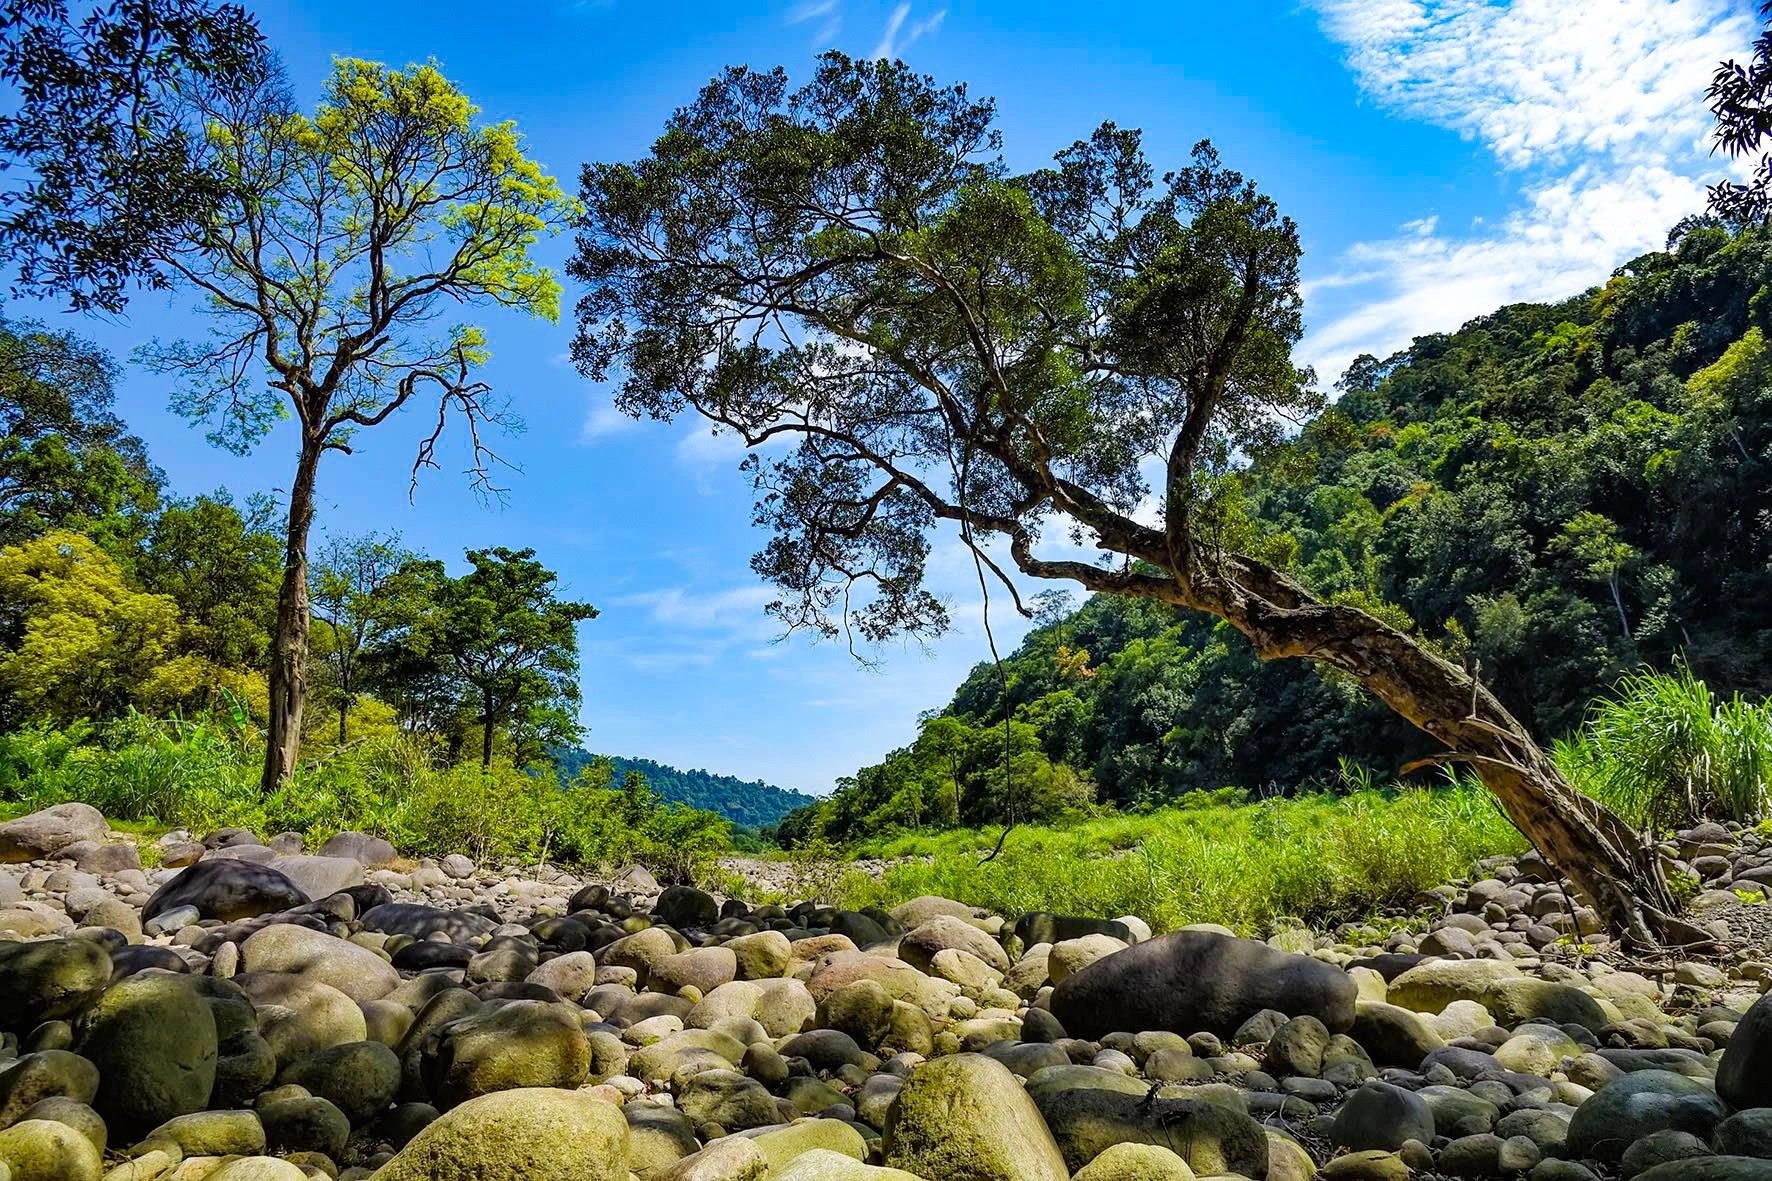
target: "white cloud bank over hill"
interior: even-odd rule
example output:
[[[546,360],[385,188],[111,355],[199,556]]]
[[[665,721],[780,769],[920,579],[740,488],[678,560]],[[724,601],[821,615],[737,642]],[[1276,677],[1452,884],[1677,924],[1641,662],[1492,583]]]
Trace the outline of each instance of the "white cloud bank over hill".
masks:
[[[1315,316],[1301,352],[1329,382],[1360,352],[1386,355],[1424,332],[1449,330],[1506,302],[1566,297],[1600,281],[1621,262],[1662,245],[1672,224],[1703,207],[1704,187],[1724,166],[1708,149],[1709,116],[1702,97],[1717,61],[1743,56],[1755,30],[1748,5],[1735,0],[1307,0],[1328,37],[1342,46],[1360,88],[1389,111],[1455,131],[1485,148],[1502,168],[1519,177],[1519,203],[1496,220],[1449,227],[1430,213],[1383,240],[1358,243],[1306,286],[1340,307],[1327,317]]]

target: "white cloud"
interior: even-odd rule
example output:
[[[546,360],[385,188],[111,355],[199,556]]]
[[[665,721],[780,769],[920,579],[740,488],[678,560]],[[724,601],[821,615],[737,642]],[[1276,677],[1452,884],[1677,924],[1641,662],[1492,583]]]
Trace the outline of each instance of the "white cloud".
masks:
[[[789,25],[817,22],[817,28],[814,37],[814,45],[819,48],[830,44],[841,29],[842,15],[839,0],[802,0],[789,10],[786,20]]]
[[[615,605],[646,608],[655,624],[673,629],[737,632],[749,636],[757,635],[760,621],[769,624],[762,631],[772,631],[774,626],[763,613],[763,608],[777,596],[770,588],[759,585],[735,587],[719,591],[700,591],[687,587],[662,588],[623,596],[615,600]]]
[[[582,427],[581,434],[582,441],[591,442],[626,433],[638,427],[639,421],[607,403],[598,403],[591,408]]]
[[[879,43],[871,54],[872,58],[898,58],[924,35],[938,32],[947,16],[947,8],[941,8],[921,20],[910,21],[914,5],[906,0],[893,9]]]
[[[1448,128],[1479,144],[1520,181],[1518,205],[1494,221],[1449,228],[1431,213],[1407,224],[1392,239],[1358,244],[1307,285],[1308,294],[1354,290],[1357,308],[1315,325],[1302,350],[1324,378],[1334,378],[1358,352],[1389,353],[1420,333],[1449,329],[1504,302],[1566,297],[1600,281],[1620,262],[1660,246],[1674,221],[1703,207],[1703,187],[1722,170],[1707,148],[1708,116],[1701,98],[1717,61],[1742,54],[1754,32],[1747,6],[1722,0],[1517,0],[1310,0],[1327,35],[1342,45],[1361,88],[1394,113]]]

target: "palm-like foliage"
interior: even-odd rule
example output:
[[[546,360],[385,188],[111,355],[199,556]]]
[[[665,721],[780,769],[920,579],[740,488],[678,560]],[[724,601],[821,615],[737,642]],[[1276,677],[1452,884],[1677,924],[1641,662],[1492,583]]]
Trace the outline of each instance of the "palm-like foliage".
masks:
[[[1750,701],[1737,694],[1723,699],[1682,664],[1672,673],[1639,672],[1622,678],[1613,696],[1595,703],[1581,732],[1559,743],[1554,754],[1559,766],[1578,786],[1639,824],[1665,830],[1711,816],[1752,822],[1768,812],[1768,780],[1772,775],[1772,703]]]

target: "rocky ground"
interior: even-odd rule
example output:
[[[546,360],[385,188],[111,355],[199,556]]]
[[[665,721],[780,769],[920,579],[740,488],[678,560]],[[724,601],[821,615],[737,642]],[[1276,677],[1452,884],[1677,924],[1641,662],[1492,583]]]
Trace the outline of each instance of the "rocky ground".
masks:
[[[1438,890],[1414,930],[1283,931],[1262,943],[1204,927],[1154,936],[1138,917],[994,916],[942,898],[918,898],[889,912],[747,905],[631,873],[616,881],[488,871],[459,856],[413,866],[380,839],[344,833],[310,854],[298,835],[175,834],[159,844],[154,869],[91,808],[68,804],[0,827],[0,1181],[300,1181],[305,1177],[420,1181],[1152,1181],[1531,1177],[1535,1181],[1744,1181],[1772,1176],[1772,947],[1768,947],[1772,853],[1752,832],[1707,825],[1667,847],[1704,882],[1693,916],[1720,940],[1716,955],[1643,964],[1621,958],[1535,857],[1484,863],[1473,881]]]

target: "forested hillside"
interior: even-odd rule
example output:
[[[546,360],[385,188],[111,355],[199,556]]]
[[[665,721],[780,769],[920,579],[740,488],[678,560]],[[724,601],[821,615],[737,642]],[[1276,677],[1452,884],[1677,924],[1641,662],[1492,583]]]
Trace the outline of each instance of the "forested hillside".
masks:
[[[1275,560],[1314,590],[1406,624],[1482,677],[1543,741],[1575,728],[1591,699],[1637,665],[1667,668],[1682,659],[1715,687],[1763,695],[1772,689],[1772,363],[1764,336],[1772,310],[1772,238],[1762,229],[1734,237],[1712,222],[1691,220],[1670,234],[1668,250],[1633,260],[1601,286],[1560,304],[1507,306],[1452,333],[1427,336],[1386,361],[1362,356],[1341,380],[1339,401],[1275,452],[1262,455],[1218,516],[1230,544]],[[1335,782],[1343,758],[1385,775],[1429,749],[1423,737],[1345,678],[1298,660],[1264,665],[1225,623],[1148,602],[1097,595],[1067,617],[1037,629],[1005,663],[1012,758],[1004,779],[1004,684],[994,664],[980,664],[914,744],[857,773],[831,802],[788,823],[790,836],[819,818],[834,837],[948,821],[987,822],[1007,816],[1011,790],[1025,815],[1050,814],[1091,799],[1132,804],[1225,785],[1277,791]]]
[[[716,813],[744,828],[759,828],[773,825],[790,812],[815,802],[811,796],[762,782],[745,780],[700,769],[684,770],[649,759],[607,756],[617,783],[630,771],[643,773],[649,787],[667,801]],[[579,749],[556,750],[554,757],[562,781],[571,780],[579,770],[599,757]]]

